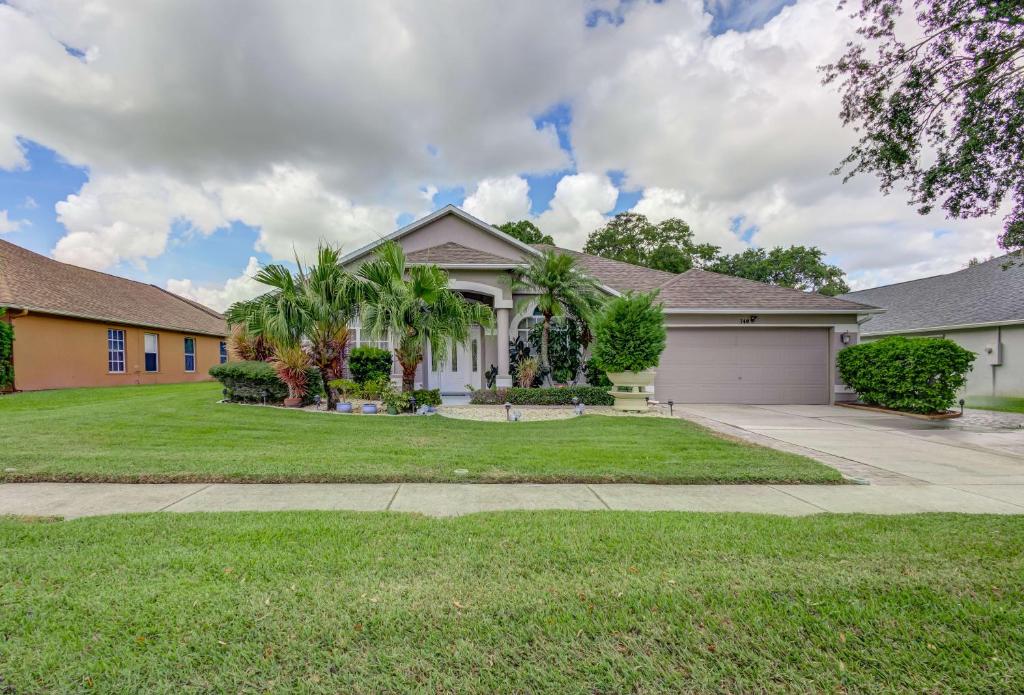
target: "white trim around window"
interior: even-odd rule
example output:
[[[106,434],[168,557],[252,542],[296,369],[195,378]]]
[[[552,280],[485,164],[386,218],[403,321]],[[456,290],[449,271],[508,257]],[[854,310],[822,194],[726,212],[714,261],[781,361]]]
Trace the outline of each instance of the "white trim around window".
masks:
[[[125,330],[121,329],[107,328],[108,355],[108,373],[113,374],[122,374],[126,372],[126,355]]]

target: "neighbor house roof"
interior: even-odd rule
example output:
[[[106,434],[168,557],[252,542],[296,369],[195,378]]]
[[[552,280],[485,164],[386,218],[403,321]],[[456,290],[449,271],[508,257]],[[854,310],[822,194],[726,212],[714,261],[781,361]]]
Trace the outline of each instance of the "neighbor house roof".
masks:
[[[1024,269],[1017,258],[1014,265],[1008,265],[1011,256],[1003,256],[956,272],[849,293],[841,296],[854,301],[861,301],[886,308],[886,313],[871,318],[863,327],[863,334],[912,332],[977,325],[1024,322]]]
[[[760,282],[698,269],[691,269],[674,277],[659,288],[659,298],[667,308],[684,310],[697,309],[768,311],[829,312],[855,313],[877,311],[877,307],[811,292],[770,285]]]
[[[0,306],[11,308],[118,324],[135,325],[191,333],[221,336],[226,334],[225,317],[211,309],[152,285],[56,261],[0,239]]]
[[[484,251],[470,248],[454,242],[448,242],[420,250],[410,252],[405,256],[408,263],[431,263],[441,265],[498,265],[507,267],[519,263],[514,260]]]
[[[555,251],[568,254],[574,257],[580,267],[601,283],[619,292],[634,291],[648,292],[677,277],[674,273],[643,267],[624,262],[546,244],[532,244],[534,248],[543,251]]]

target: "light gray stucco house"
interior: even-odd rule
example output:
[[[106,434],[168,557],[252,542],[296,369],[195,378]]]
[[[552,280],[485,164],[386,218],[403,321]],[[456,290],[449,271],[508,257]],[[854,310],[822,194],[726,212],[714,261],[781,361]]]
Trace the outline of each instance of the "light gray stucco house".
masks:
[[[861,339],[868,340],[894,335],[946,337],[977,354],[965,391],[967,396],[1024,396],[1024,270],[1018,257],[1011,266],[1009,256],[1003,256],[951,273],[849,293],[841,296],[847,300],[866,303],[887,309],[884,313],[870,315],[861,326]]]
[[[563,249],[577,258],[579,265],[594,277],[608,294],[657,290],[664,305],[668,339],[655,380],[656,399],[681,403],[825,404],[854,397],[836,380],[835,353],[845,345],[857,341],[858,324],[878,308],[859,303],[697,270],[674,274]],[[456,346],[443,364],[433,365],[429,356],[423,361],[417,387],[441,389],[447,395],[484,387],[484,373],[492,364],[498,368],[497,385],[511,386],[508,342],[525,335],[537,320],[528,293],[512,296],[507,279],[509,270],[553,247],[525,244],[453,206],[447,206],[343,258],[348,269],[356,268],[386,239],[402,245],[409,263],[433,263],[449,271],[452,289],[493,308],[497,326],[488,332],[477,326],[466,345]]]

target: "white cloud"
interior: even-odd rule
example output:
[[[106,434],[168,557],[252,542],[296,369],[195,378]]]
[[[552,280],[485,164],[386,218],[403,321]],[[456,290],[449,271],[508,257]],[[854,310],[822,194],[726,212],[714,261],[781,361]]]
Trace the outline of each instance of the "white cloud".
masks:
[[[256,248],[284,260],[324,239],[352,248],[393,228],[398,212],[423,213],[438,190],[461,186],[472,191],[464,204],[475,214],[496,223],[529,215],[525,176],[575,167],[580,173],[562,177],[550,207],[535,220],[562,245],[578,248],[614,205],[618,193],[605,173],[622,170],[628,189],[645,191],[635,209],[653,217],[677,215],[691,223],[699,237],[736,251],[745,244],[731,230],[734,218],[757,228],[755,244],[818,244],[860,278],[882,278],[934,268],[954,269],[971,256],[992,253],[998,220],[956,222],[920,217],[896,195],[884,199],[868,177],[845,186],[829,174],[855,135],[839,126],[837,94],[821,85],[817,66],[833,58],[852,34],[852,22],[831,0],[798,0],[758,30],[712,36],[702,0],[602,5],[625,20],[586,28],[583,19],[596,5],[586,0],[485,3],[463,0],[438,5],[387,0],[357,5],[323,1],[263,6],[255,13],[240,2],[156,4],[112,1],[13,0],[0,6],[0,169],[27,166],[18,137],[39,142],[89,170],[90,182],[56,208],[68,232],[53,252],[63,260],[104,268],[125,260],[141,264],[166,252],[171,225],[183,220],[197,233],[208,233],[235,220],[260,227]],[[534,119],[559,103],[571,107],[574,161],[560,149],[554,127],[536,127]],[[755,0],[736,23],[774,11],[775,0]],[[84,60],[68,54],[62,43],[85,52]]]
[[[141,264],[164,253],[171,226],[176,220],[186,220],[195,231],[208,234],[227,223],[216,202],[200,188],[184,184],[164,176],[130,174],[123,176],[96,175],[92,177],[79,192],[56,204],[57,219],[68,229],[68,234],[59,240],[53,251],[54,257],[61,261],[98,269],[107,268],[125,260]]]
[[[607,176],[585,173],[564,176],[558,183],[549,209],[541,214],[537,219],[538,226],[545,232],[552,235],[560,246],[576,249],[582,248],[588,234],[606,222],[606,215],[616,204],[618,191]]]
[[[0,234],[16,231],[21,228],[23,221],[19,220],[13,220],[9,219],[7,209],[0,209]]]
[[[224,311],[234,302],[247,300],[255,297],[267,290],[265,286],[253,279],[260,266],[258,260],[254,257],[250,257],[247,266],[239,276],[228,279],[221,287],[207,284],[198,284],[189,279],[169,279],[165,285],[169,291],[201,303],[218,311]]]
[[[31,196],[26,196],[26,197],[22,204],[22,208],[27,209],[37,209],[38,205],[37,201]]]
[[[474,192],[466,197],[462,206],[466,211],[480,219],[495,225],[528,218],[530,214],[529,186],[526,180],[518,176],[491,178],[481,181]]]

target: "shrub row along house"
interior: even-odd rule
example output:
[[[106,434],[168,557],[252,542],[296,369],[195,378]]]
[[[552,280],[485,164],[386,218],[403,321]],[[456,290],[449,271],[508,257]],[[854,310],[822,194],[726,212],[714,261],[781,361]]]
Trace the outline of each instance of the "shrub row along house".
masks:
[[[207,380],[209,367],[226,360],[226,322],[220,313],[155,286],[55,261],[0,239],[0,310],[7,309],[0,319],[13,327],[14,390],[166,383]]]
[[[857,342],[859,322],[881,309],[860,303],[693,269],[678,275],[541,244],[527,245],[453,206],[447,206],[341,259],[351,272],[374,257],[374,251],[387,240],[401,245],[409,265],[436,265],[449,273],[450,287],[493,311],[493,331],[476,325],[465,343],[452,346],[444,360],[424,359],[417,373],[416,388],[440,389],[444,394],[457,394],[486,386],[485,372],[494,365],[497,387],[513,386],[508,344],[523,337],[541,320],[529,289],[518,288],[508,278],[530,258],[552,249],[574,256],[579,267],[599,282],[601,290],[609,296],[657,290],[664,309],[667,342],[655,380],[657,399],[681,403],[824,404],[856,397],[837,378],[834,357],[843,346]]]

